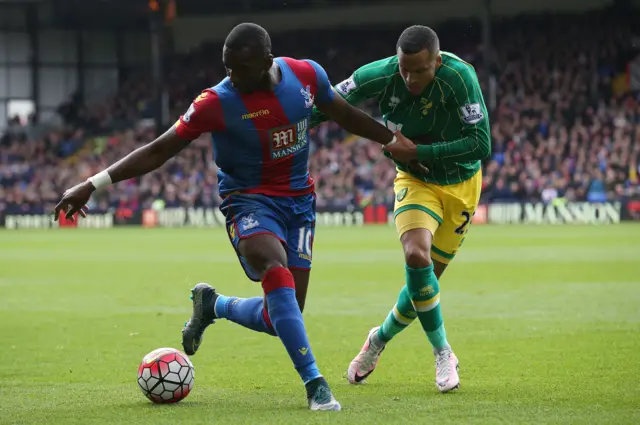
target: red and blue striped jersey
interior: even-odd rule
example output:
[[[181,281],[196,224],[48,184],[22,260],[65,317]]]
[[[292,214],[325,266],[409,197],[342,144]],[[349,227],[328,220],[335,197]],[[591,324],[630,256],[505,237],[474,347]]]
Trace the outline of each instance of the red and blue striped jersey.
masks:
[[[333,100],[334,92],[324,69],[314,61],[285,58],[274,59],[281,71],[281,80],[273,91],[262,91],[245,94],[235,90],[228,77],[217,85],[204,91],[194,101],[187,112],[180,118],[176,126],[178,136],[190,141],[203,133],[211,133],[215,160],[219,168],[218,176],[220,193],[223,197],[233,192],[261,194],[271,196],[296,196],[314,192],[314,183],[308,170],[309,140],[309,125],[314,103],[327,103]]]

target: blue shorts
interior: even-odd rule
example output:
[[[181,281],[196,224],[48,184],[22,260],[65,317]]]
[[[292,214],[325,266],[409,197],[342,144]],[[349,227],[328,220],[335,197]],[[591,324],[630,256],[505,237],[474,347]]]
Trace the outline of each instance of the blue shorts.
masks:
[[[287,267],[291,270],[310,270],[312,261],[312,248],[315,231],[315,193],[293,197],[274,197],[256,194],[231,194],[223,200],[220,209],[226,218],[226,227],[231,242],[235,249],[244,271],[251,280],[258,282],[260,277],[240,254],[238,248],[239,241],[260,234],[271,234],[282,242],[287,252],[288,260]]]

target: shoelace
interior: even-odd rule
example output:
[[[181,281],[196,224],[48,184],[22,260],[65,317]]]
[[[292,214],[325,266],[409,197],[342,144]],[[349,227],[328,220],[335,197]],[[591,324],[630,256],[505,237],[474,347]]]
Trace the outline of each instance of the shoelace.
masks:
[[[332,394],[330,390],[327,387],[323,386],[319,386],[321,387],[317,388],[313,398],[317,403],[322,404],[326,404],[331,402]]]
[[[372,368],[377,358],[384,347],[384,345],[379,347],[373,343],[371,336],[369,339],[369,350],[365,354],[362,360],[361,365],[366,371]]]
[[[451,364],[450,359],[451,351],[447,350],[443,350],[443,351],[436,353],[436,362],[437,378],[439,379],[448,378],[451,370]]]

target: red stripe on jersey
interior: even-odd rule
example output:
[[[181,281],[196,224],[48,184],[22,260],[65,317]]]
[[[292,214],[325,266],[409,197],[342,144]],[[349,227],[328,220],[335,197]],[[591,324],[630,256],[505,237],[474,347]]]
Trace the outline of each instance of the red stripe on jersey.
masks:
[[[207,89],[202,92],[192,103],[187,111],[179,119],[176,124],[176,132],[179,137],[186,140],[192,140],[198,138],[201,134],[218,131],[224,131],[225,127],[224,117],[222,109],[221,101],[217,93],[211,89]]]
[[[291,194],[291,176],[293,161],[293,155],[289,155],[281,159],[272,159],[272,146],[275,142],[271,130],[291,124],[274,92],[260,92],[240,95],[248,113],[264,110],[268,110],[269,114],[255,114],[251,119],[260,139],[262,150],[261,178],[260,187],[242,191],[245,193],[256,193],[269,194],[264,191],[273,191],[287,195]],[[300,194],[293,190],[294,194]],[[255,191],[260,188],[260,192]]]
[[[303,87],[309,86],[311,90],[312,95],[315,96],[318,90],[318,81],[316,72],[312,65],[308,62],[303,60],[298,60],[291,58],[286,57],[282,58],[287,64],[299,80]]]
[[[238,193],[253,194],[260,194],[268,196],[299,196],[311,193],[315,191],[314,183],[312,179],[309,179],[311,184],[310,186],[305,188],[299,189],[292,189],[288,183],[286,186],[274,186],[272,185],[255,187],[255,188],[246,189],[238,191]]]

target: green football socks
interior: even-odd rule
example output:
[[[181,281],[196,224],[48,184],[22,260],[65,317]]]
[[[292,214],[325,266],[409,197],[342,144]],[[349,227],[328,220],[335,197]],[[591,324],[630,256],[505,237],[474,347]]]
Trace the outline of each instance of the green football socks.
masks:
[[[435,349],[440,349],[448,346],[440,304],[440,293],[438,281],[434,271],[433,264],[428,267],[420,269],[416,269],[406,266],[407,287],[414,308],[422,326],[430,342]]]
[[[397,302],[379,329],[377,335],[380,341],[386,343],[402,331],[418,317],[430,343],[437,350],[449,346],[446,336],[440,305],[440,292],[437,278],[432,265],[421,269],[416,269],[406,266],[406,284],[401,291]]]
[[[408,288],[404,286],[401,291],[397,302],[381,326],[378,332],[378,336],[380,340],[386,343],[408,326],[417,316],[409,294]]]

